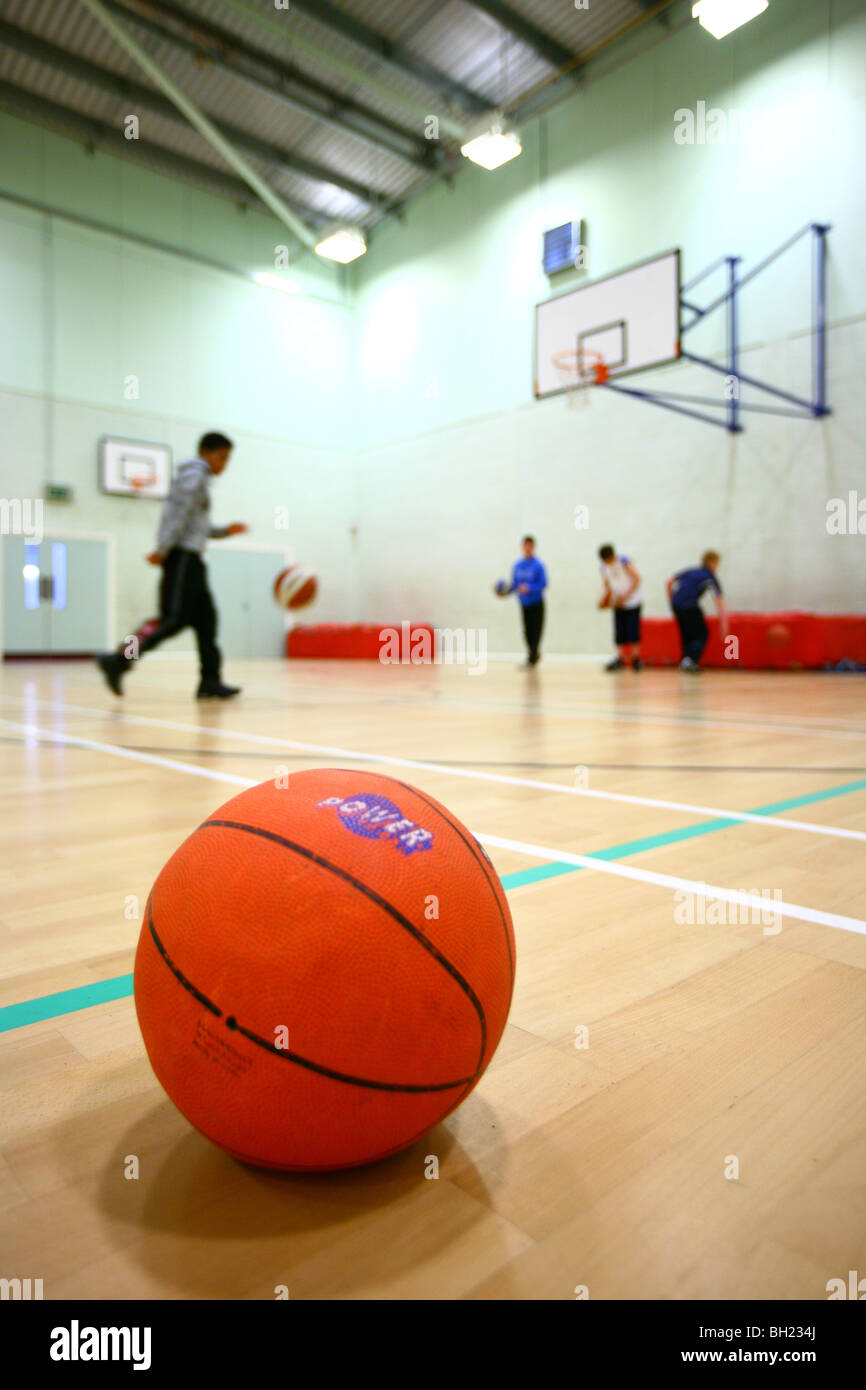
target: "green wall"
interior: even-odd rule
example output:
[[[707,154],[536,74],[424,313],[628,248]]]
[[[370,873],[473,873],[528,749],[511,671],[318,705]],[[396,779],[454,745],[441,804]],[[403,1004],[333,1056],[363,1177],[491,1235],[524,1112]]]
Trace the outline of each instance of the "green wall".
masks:
[[[251,282],[250,274],[274,270],[275,248],[291,241],[277,220],[106,154],[89,155],[79,144],[15,118],[0,115],[0,196],[0,244],[0,295],[6,328],[0,339],[0,497],[41,497],[46,481],[71,485],[75,501],[45,507],[45,525],[75,532],[112,532],[119,541],[117,634],[131,632],[151,605],[155,573],[140,561],[153,544],[159,508],[149,501],[105,496],[97,480],[97,442],[103,434],[169,443],[176,461],[191,456],[204,429],[223,428],[238,442],[231,468],[214,491],[215,518],[249,522],[252,545],[283,546],[328,576],[317,612],[325,620],[350,612],[358,588],[348,526],[354,495],[353,411],[336,407],[352,384],[352,311],[343,270],[308,254],[286,271],[300,291],[291,295]],[[51,216],[15,201],[14,196],[57,209]],[[140,237],[166,243],[168,251],[141,244]],[[73,220],[109,224],[108,233]],[[228,271],[201,262],[201,258],[227,265]]]

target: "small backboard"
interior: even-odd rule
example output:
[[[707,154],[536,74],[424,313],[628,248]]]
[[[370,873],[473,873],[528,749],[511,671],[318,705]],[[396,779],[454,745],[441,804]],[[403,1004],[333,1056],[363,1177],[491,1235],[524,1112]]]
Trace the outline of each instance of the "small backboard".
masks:
[[[535,327],[535,397],[540,398],[571,389],[576,384],[591,384],[675,361],[680,355],[680,250],[673,250],[611,275],[584,285],[537,305]],[[602,375],[595,369],[598,362],[604,366]]]
[[[147,442],[103,437],[100,441],[100,484],[103,491],[111,494],[162,499],[168,495],[171,482],[171,451],[168,446]]]

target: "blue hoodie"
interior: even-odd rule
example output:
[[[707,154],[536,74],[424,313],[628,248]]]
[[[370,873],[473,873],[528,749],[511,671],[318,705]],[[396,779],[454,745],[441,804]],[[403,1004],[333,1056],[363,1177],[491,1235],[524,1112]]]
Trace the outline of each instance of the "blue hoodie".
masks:
[[[522,558],[514,564],[511,583],[515,591],[518,585],[526,583],[529,587],[528,593],[518,593],[517,597],[523,606],[528,606],[536,604],[542,600],[544,590],[547,585],[547,578],[545,569],[541,561],[534,556],[529,558]]]

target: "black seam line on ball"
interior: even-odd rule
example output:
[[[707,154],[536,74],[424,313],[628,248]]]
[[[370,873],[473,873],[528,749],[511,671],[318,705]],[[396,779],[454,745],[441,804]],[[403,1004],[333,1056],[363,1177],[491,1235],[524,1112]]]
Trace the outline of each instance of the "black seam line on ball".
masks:
[[[225,1021],[225,1026],[234,1033],[240,1033],[266,1052],[271,1052],[288,1062],[294,1062],[312,1072],[329,1077],[335,1081],[343,1081],[350,1086],[363,1086],[372,1091],[410,1091],[415,1094],[431,1091],[452,1091],[461,1086],[472,1086],[478,1078],[478,1071],[471,1076],[460,1076],[454,1081],[435,1081],[427,1086],[411,1083],[402,1084],[397,1081],[372,1081],[363,1076],[352,1076],[347,1072],[338,1072],[330,1066],[324,1066],[286,1048],[282,1048],[244,1027],[230,1014]],[[179,970],[161,942],[153,923],[152,903],[147,898],[147,922],[157,950],[175,978],[202,1005],[221,1020],[222,1011]]]
[[[495,876],[495,871],[485,860],[483,854],[478,853],[477,843],[467,838],[460,827],[451,819],[443,815],[442,811],[422,791],[402,782],[398,783],[418,797],[460,836],[481,868],[492,891],[501,922],[509,959],[509,966],[512,988],[514,983],[515,971],[510,939],[496,888],[490,875],[491,871]]]
[[[378,905],[412,936],[452,977],[471,1002],[478,1016],[481,1034],[481,1044],[475,1075],[481,1066],[486,1048],[487,1034],[485,1014],[480,1001],[469,983],[450,961],[402,914],[377,892],[345,870],[307,847],[297,844],[278,834],[258,827],[232,821],[211,819],[200,825],[195,833],[208,828],[228,828],[259,836],[288,849],[342,879]]]
[[[156,931],[153,921],[151,900],[149,898],[147,907],[149,928],[156,948],[168,967],[182,986],[198,1001],[217,1017],[222,1017],[222,1011],[193,985],[183,974],[170,958]]]
[[[344,1073],[315,1062],[289,1050],[278,1048],[275,1044],[245,1028],[230,1015],[226,1020],[226,1026],[232,1031],[239,1032],[251,1042],[285,1060],[290,1061],[316,1073],[344,1083],[386,1092],[417,1093],[439,1092],[473,1084],[477,1078],[478,1072],[470,1077],[459,1078],[452,1081],[432,1084],[392,1083],[372,1080]]]
[[[240,1025],[234,1017],[230,1015],[226,1019],[226,1027],[231,1031],[236,1031],[261,1048],[316,1073],[341,1082],[365,1088],[390,1092],[413,1093],[439,1092],[464,1087],[468,1088],[478,1079],[478,1071],[471,1076],[458,1078],[448,1082],[425,1084],[380,1082],[344,1073],[315,1062],[287,1049],[280,1049],[274,1044]],[[151,900],[148,900],[148,920],[150,932],[159,953],[180,984],[198,1001],[218,1017],[222,1017],[222,1011],[197,989],[192,984],[172,962],[157,933],[153,921]]]

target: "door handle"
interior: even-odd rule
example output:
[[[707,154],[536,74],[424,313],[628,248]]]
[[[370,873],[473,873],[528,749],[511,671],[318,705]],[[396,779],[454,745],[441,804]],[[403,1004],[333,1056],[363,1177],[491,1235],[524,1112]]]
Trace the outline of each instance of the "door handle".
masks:
[[[52,575],[41,575],[39,581],[39,592],[40,600],[52,600],[54,596],[54,580]]]

